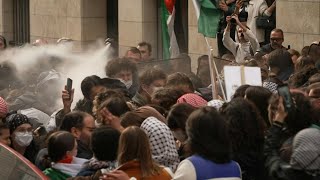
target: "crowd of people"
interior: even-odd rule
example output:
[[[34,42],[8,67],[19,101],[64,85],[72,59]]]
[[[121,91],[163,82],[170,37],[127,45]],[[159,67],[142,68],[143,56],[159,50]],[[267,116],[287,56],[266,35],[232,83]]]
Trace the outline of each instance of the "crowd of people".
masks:
[[[240,14],[230,14],[225,16],[226,21],[222,41],[227,50],[229,65],[257,67],[261,69],[262,86],[242,85],[235,92],[229,102],[223,99],[224,88],[216,88],[217,97],[212,95],[212,83],[224,82],[223,75],[211,80],[209,62],[209,58],[206,54],[199,57],[196,73],[191,72],[191,58],[186,54],[181,54],[172,61],[159,61],[152,58],[152,46],[147,42],[139,42],[136,47],[130,47],[123,56],[106,60],[103,78],[91,73],[82,80],[80,89],[69,88],[66,84],[66,78],[59,72],[64,60],[56,57],[47,57],[44,65],[29,74],[33,76],[27,82],[17,75],[15,65],[7,61],[0,61],[0,143],[11,148],[27,159],[52,180],[75,179],[132,180],[136,179],[183,180],[207,179],[250,180],[320,180],[320,42],[315,42],[299,51],[283,47],[284,35],[282,29],[274,29],[270,32],[268,42],[262,40],[262,35],[252,18],[252,12],[270,17],[275,8],[275,3],[266,4],[264,0],[249,2],[249,15],[247,25],[239,20],[246,8],[232,0],[226,4],[220,4],[220,8],[228,13],[228,6],[238,7]],[[8,49],[5,38],[0,36],[0,48],[4,51]],[[286,96],[282,96],[278,89],[287,85],[290,90]],[[34,46],[43,46],[48,43],[43,39],[35,41]],[[72,43],[72,39],[62,38],[57,43]],[[75,91],[82,91],[82,97],[75,97]],[[57,101],[63,102],[61,106],[57,105]]]

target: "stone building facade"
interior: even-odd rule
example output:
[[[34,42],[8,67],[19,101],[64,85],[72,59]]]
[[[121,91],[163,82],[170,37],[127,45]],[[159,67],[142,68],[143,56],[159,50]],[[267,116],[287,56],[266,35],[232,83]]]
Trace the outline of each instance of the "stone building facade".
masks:
[[[49,42],[53,42],[62,37],[68,37],[74,39],[80,48],[99,38],[105,38],[108,33],[108,28],[107,23],[109,19],[107,12],[109,10],[115,10],[108,8],[108,3],[113,0],[29,0],[30,26],[30,42],[40,38],[46,38]],[[118,0],[116,15],[118,31],[119,55],[123,55],[129,46],[136,46],[139,41],[146,41],[151,43],[153,47],[153,54],[154,58],[161,58],[161,28],[159,28],[159,0]],[[300,50],[305,46],[316,40],[320,40],[320,0],[277,0],[277,27],[283,29],[285,33],[285,46],[290,45],[294,49]],[[193,5],[192,0],[188,0],[187,7],[187,24],[185,24],[187,31],[187,52],[193,60],[193,66],[196,62],[196,58],[200,55],[208,53],[208,49],[203,36],[197,32],[197,21]],[[0,0],[0,34],[4,35],[9,41],[14,41],[14,36],[14,3],[23,0]],[[210,39],[211,44],[216,54],[217,52],[217,46],[214,39]]]

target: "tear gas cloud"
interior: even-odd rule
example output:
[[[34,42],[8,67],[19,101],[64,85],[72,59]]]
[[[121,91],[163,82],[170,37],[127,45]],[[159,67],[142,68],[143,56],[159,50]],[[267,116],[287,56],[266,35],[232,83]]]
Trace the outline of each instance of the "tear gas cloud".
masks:
[[[53,68],[54,69],[62,74],[62,78],[65,84],[68,77],[73,80],[73,87],[75,91],[73,106],[75,106],[76,102],[83,97],[80,87],[81,81],[86,77],[92,75],[97,75],[100,77],[105,77],[104,68],[113,51],[109,45],[105,45],[101,40],[89,45],[87,49],[81,52],[76,52],[72,43],[68,43],[56,45],[51,45],[37,46],[27,45],[23,47],[8,49],[0,53],[0,64],[6,62],[14,65],[16,70],[15,75],[20,81],[26,85],[31,82],[36,82],[37,75],[47,67],[52,68],[54,63],[53,61],[58,61],[58,65]],[[62,101],[61,96],[56,101],[62,109]],[[61,85],[62,86],[56,88],[61,92],[65,85]],[[5,78],[6,77],[0,77],[2,84]]]

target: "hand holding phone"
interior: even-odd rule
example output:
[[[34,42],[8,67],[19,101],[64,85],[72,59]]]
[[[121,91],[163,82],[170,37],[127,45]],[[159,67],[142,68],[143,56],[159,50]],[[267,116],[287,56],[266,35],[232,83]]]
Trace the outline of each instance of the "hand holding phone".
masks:
[[[72,84],[73,83],[72,79],[68,78],[67,77],[67,82],[66,89],[68,92],[71,99]]]
[[[67,113],[71,111],[71,106],[73,99],[74,90],[72,88],[72,81],[69,77],[67,80],[67,83],[64,90],[62,92],[62,99],[64,107],[64,109],[63,107],[65,113]]]

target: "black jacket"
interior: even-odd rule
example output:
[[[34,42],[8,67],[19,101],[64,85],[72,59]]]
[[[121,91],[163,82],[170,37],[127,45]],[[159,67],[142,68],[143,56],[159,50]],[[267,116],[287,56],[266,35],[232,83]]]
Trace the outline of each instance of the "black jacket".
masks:
[[[264,154],[266,158],[265,165],[268,175],[269,179],[272,180],[320,180],[320,176],[314,177],[305,173],[304,171],[300,170],[296,170],[292,169],[290,165],[286,163],[282,160],[281,159],[279,155],[279,150],[281,146],[281,137],[284,132],[282,131],[282,127],[277,125],[273,125],[269,130],[267,134],[267,138],[266,139],[264,149]]]

